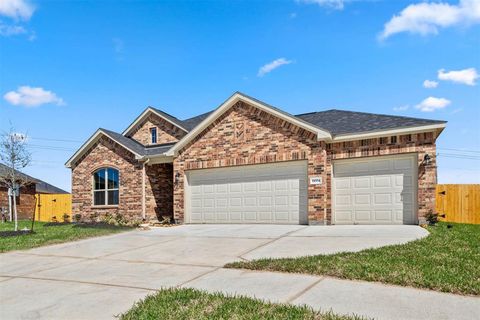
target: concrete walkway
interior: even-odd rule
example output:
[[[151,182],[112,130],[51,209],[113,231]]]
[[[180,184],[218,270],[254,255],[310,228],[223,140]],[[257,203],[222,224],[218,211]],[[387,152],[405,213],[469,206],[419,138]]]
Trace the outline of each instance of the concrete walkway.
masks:
[[[360,226],[312,227],[298,226],[192,225],[146,231],[135,231],[127,233],[0,255],[0,319],[110,319],[115,315],[128,310],[134,302],[159,289],[167,287],[191,287],[212,291],[220,291],[230,294],[240,294],[276,302],[284,302],[309,305],[316,309],[329,310],[343,314],[358,314],[381,319],[471,319],[480,313],[480,298],[459,296],[409,288],[386,286],[381,284],[342,280],[304,275],[224,269],[222,265],[232,261],[265,257],[281,257],[331,253],[340,250],[356,251],[366,248],[410,241],[427,235],[424,229],[413,226],[388,227],[384,226]]]

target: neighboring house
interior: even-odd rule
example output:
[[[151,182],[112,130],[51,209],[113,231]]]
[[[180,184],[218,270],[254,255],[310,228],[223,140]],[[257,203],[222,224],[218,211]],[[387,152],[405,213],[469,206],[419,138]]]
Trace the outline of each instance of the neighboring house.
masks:
[[[18,219],[31,219],[32,216],[35,210],[35,194],[41,193],[42,194],[66,194],[69,193],[43,181],[32,177],[21,172],[17,171],[17,174],[22,177],[22,179],[30,182],[21,188],[20,189],[20,194],[16,198]],[[0,209],[3,208],[6,210],[8,216],[8,189],[4,186],[0,184]],[[0,176],[4,176],[8,169],[6,165],[0,163]]]
[[[136,118],[122,134],[103,129],[98,129],[65,164],[72,169],[73,214],[81,214],[85,220],[97,220],[106,214],[120,214],[132,219],[151,219],[162,216],[172,216],[177,223],[262,223],[285,224],[416,224],[434,207],[437,170],[435,141],[446,125],[445,121],[431,120],[337,110],[292,115],[241,93],[235,93],[215,110],[186,120],[181,120],[150,106]]]

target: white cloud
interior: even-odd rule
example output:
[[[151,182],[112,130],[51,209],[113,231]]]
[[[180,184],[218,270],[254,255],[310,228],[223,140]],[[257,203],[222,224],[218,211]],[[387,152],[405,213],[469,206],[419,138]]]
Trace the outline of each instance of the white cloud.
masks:
[[[438,82],[436,81],[429,80],[425,80],[423,83],[423,87],[428,88],[436,88],[438,86]]]
[[[5,37],[16,35],[23,34],[27,33],[27,31],[24,27],[16,25],[7,25],[3,23],[0,20],[0,36],[7,36]]]
[[[459,25],[466,25],[480,23],[480,0],[460,0],[457,6],[442,2],[423,2],[409,5],[398,14],[394,16],[384,25],[384,29],[378,38],[385,39],[396,33],[407,32],[424,35],[433,34],[437,34],[439,28],[444,28]]]
[[[316,4],[320,6],[338,10],[342,10],[344,7],[345,0],[296,0],[297,2],[309,4]]]
[[[441,68],[438,72],[438,79],[448,81],[465,84],[468,85],[473,86],[477,83],[474,82],[480,77],[475,68],[470,68],[462,70],[445,72],[445,70]]]
[[[0,15],[8,17],[17,20],[29,20],[35,11],[35,7],[27,0],[0,0]]]
[[[258,77],[262,77],[268,73],[279,67],[283,65],[287,65],[292,63],[293,61],[285,59],[286,58],[280,58],[266,64],[260,68],[257,75]]]
[[[59,97],[54,93],[50,91],[45,90],[40,87],[20,86],[16,91],[12,91],[8,92],[4,95],[4,99],[8,102],[13,105],[17,105],[29,107],[36,107],[44,104],[48,104],[65,105],[63,99]]]
[[[402,105],[404,106],[394,107],[393,110],[397,112],[404,111],[408,110],[409,109],[409,105]]]
[[[438,109],[442,109],[448,106],[451,102],[450,100],[443,98],[429,97],[425,99],[422,102],[414,107],[418,109],[423,112],[432,112]]]

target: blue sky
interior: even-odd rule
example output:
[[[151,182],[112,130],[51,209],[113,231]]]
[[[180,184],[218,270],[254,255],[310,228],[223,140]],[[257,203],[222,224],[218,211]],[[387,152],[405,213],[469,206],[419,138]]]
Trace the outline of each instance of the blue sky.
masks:
[[[480,0],[471,0],[434,2],[404,1],[353,1],[331,0],[274,1],[49,1],[2,0],[0,4],[0,129],[7,130],[12,122],[16,130],[28,134],[34,161],[25,171],[60,187],[70,190],[70,171],[63,166],[69,157],[99,126],[121,132],[149,104],[183,119],[213,109],[235,91],[241,91],[294,114],[333,108],[449,120],[448,126],[438,140],[439,183],[480,183],[480,46]]]

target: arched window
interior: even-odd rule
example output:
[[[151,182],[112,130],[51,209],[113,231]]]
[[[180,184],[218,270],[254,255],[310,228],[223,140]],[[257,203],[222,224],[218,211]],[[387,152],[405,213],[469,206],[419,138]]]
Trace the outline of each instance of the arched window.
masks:
[[[93,177],[93,188],[94,186],[93,197],[94,205],[118,205],[119,201],[119,173],[117,169],[111,168],[102,168],[94,172]]]

